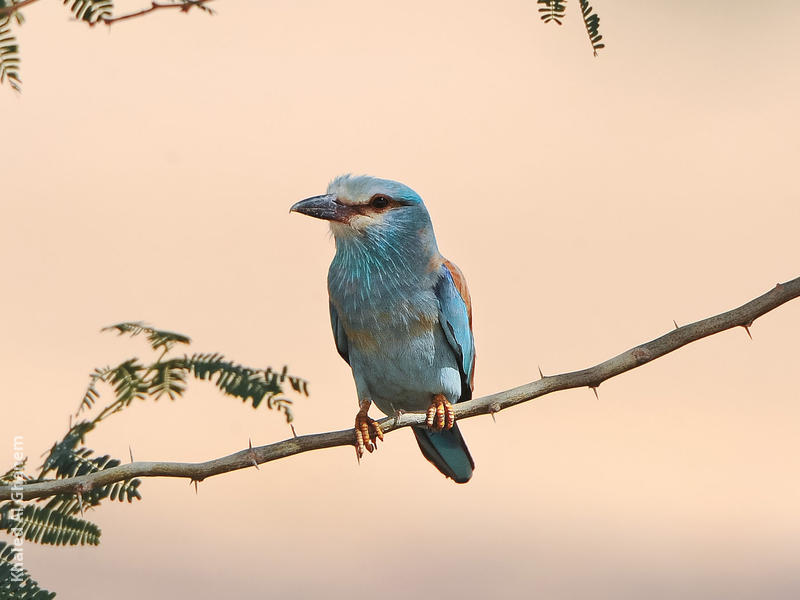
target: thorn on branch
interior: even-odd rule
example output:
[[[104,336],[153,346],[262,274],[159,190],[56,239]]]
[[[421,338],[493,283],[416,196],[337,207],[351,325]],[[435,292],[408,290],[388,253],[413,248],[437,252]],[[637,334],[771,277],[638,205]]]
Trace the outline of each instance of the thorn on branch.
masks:
[[[290,423],[289,425],[290,427],[294,438],[297,438],[298,436],[295,429],[294,425]]]
[[[599,401],[599,395],[597,389],[600,386],[598,385],[589,385],[590,389],[594,392],[594,394]]]
[[[673,319],[673,324],[674,322],[675,329],[679,329],[680,328],[676,321],[676,320]]]
[[[401,409],[395,409],[394,415],[394,421],[392,427],[393,428],[394,428],[398,427],[399,423],[399,421],[402,415],[405,414],[405,411]]]
[[[250,457],[253,465],[257,470],[261,470],[257,462],[256,457],[254,450],[252,446],[252,443],[250,438],[248,438],[249,450]]]
[[[540,379],[544,379],[546,377],[543,374],[542,370],[540,366],[541,365],[537,365],[540,376]]]
[[[83,492],[89,491],[92,487],[91,483],[86,484],[81,483],[76,486],[76,495],[78,500],[79,510],[82,518],[84,514],[83,502],[82,497]]]
[[[189,483],[190,487],[193,483],[194,486],[196,495],[198,494],[198,482],[203,480],[198,480],[193,478],[191,479],[190,479]]]
[[[500,412],[501,408],[500,404],[498,403],[494,403],[490,405],[489,409],[489,413],[491,416],[494,422],[496,423],[496,419],[495,417],[496,413]]]
[[[749,323],[742,325],[751,340],[753,339],[750,329],[754,321],[750,321]]]
[[[134,458],[132,453],[132,449],[130,445],[129,444],[129,448],[130,462],[132,463],[134,462]]]

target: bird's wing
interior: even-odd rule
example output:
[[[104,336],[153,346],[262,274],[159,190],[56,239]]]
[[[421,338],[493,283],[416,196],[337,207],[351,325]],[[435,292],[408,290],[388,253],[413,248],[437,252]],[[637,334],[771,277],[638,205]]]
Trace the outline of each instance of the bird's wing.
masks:
[[[349,359],[348,340],[344,329],[339,320],[337,311],[332,302],[329,302],[331,324],[337,350],[343,359],[349,364]]]
[[[475,355],[472,327],[472,316],[471,301],[464,276],[455,264],[445,259],[440,269],[440,277],[436,286],[435,291],[439,304],[439,318],[446,338],[458,359],[462,382],[462,393],[459,401],[471,399],[474,373]]]

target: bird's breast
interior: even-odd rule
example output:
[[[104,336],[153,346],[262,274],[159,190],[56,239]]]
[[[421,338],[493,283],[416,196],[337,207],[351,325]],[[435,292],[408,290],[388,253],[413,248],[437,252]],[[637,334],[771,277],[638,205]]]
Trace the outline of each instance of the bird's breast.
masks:
[[[432,292],[428,294],[416,293],[407,298],[388,300],[384,298],[378,303],[356,297],[342,303],[334,302],[348,338],[349,344],[365,349],[394,352],[396,345],[409,345],[419,338],[428,338],[439,325],[438,305]]]
[[[460,397],[460,377],[456,359],[445,337],[439,321],[438,302],[432,290],[428,293],[415,293],[387,304],[354,303],[349,311],[337,307],[337,313],[347,335],[350,361],[354,376],[369,388],[370,397],[384,414],[392,414],[396,409],[413,410],[425,410],[434,394],[443,393],[453,403]]]

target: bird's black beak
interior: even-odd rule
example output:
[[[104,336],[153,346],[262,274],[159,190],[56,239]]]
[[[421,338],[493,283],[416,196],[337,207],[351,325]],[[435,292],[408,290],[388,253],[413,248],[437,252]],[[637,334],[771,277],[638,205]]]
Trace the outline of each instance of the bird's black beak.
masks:
[[[309,198],[296,203],[290,208],[290,212],[296,212],[313,217],[330,221],[347,222],[353,213],[352,209],[346,205],[339,203],[335,194],[327,194]]]

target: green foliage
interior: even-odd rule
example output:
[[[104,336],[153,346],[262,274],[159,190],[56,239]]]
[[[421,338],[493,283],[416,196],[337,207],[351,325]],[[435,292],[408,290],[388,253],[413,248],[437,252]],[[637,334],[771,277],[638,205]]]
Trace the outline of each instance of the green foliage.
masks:
[[[113,4],[113,0],[63,0],[63,4],[72,12],[76,19],[84,21],[90,25],[94,25],[99,21],[112,16]]]
[[[185,393],[188,377],[211,381],[226,395],[239,398],[257,408],[261,404],[283,413],[288,422],[292,420],[291,400],[283,396],[283,386],[287,382],[296,393],[308,396],[308,383],[303,379],[290,375],[286,366],[280,371],[250,368],[229,360],[219,353],[198,353],[191,355],[166,356],[177,345],[189,345],[191,340],[182,334],[156,329],[140,322],[124,322],[102,329],[134,337],[140,335],[146,337],[152,351],[158,353],[154,361],[142,361],[136,357],[125,360],[119,364],[95,369],[89,376],[89,383],[76,415],[96,409],[101,397],[100,385],[105,384],[114,392],[111,401],[91,419],[86,418],[71,424],[63,438],[51,446],[36,476],[25,474],[26,458],[0,476],[0,485],[19,485],[23,496],[26,484],[79,477],[120,466],[121,461],[108,455],[97,455],[85,445],[86,436],[106,419],[123,410],[136,400],[158,399],[166,395],[173,401]],[[135,478],[104,485],[97,485],[77,493],[65,493],[31,502],[8,501],[0,505],[0,529],[15,537],[36,543],[55,545],[98,545],[101,533],[99,527],[84,518],[84,512],[98,506],[105,500],[131,503],[142,498],[139,489],[141,481]],[[0,555],[0,598],[28,598],[44,600],[55,595],[43,590],[24,572],[24,578],[11,562],[12,547],[4,560]],[[15,580],[8,584],[3,578],[4,572]]]
[[[142,334],[146,335],[148,341],[154,350],[162,349],[166,351],[171,350],[174,344],[178,343],[187,345],[191,343],[191,339],[181,334],[163,330],[158,330],[140,322],[124,322],[103,328],[101,331],[115,331],[120,335],[127,334],[132,337]]]
[[[8,485],[14,483],[17,479],[28,480],[32,479],[24,474],[24,470],[27,464],[27,456],[20,463],[14,466],[1,476],[0,477],[0,485]]]
[[[562,21],[564,17],[566,9],[564,2],[566,0],[537,0],[537,4],[544,5],[544,7],[539,7],[540,18],[546,23],[553,21],[562,26]]]
[[[43,480],[48,474],[53,473],[56,479],[72,478],[112,468],[120,465],[121,461],[106,455],[93,457],[93,450],[85,447],[76,447],[84,441],[84,436],[96,426],[91,421],[81,421],[71,427],[63,439],[51,448],[41,468],[38,481]],[[141,482],[138,478],[92,488],[79,496],[68,494],[57,495],[48,502],[45,507],[66,515],[73,515],[79,512],[83,512],[84,508],[97,506],[105,497],[114,500],[131,502],[135,499],[142,499],[138,489]]]
[[[99,393],[97,390],[97,383],[100,382],[107,381],[112,373],[112,368],[108,366],[101,368],[97,368],[89,376],[90,380],[86,391],[81,401],[79,412],[83,409],[91,409],[99,397]]]
[[[188,369],[186,363],[186,359],[179,358],[157,363],[153,366],[153,376],[149,383],[148,391],[156,401],[165,394],[172,400],[182,395],[186,387],[186,373]]]
[[[95,426],[94,422],[86,421],[81,421],[71,426],[63,438],[52,446],[43,463],[37,480],[43,480],[49,472],[55,471],[57,477],[66,476],[70,476],[66,473],[77,472],[70,462],[73,455],[78,444],[83,442],[85,437]]]
[[[594,55],[597,56],[597,51],[605,47],[605,45],[602,41],[603,37],[599,32],[599,17],[587,0],[579,0],[579,7]],[[562,24],[566,9],[566,0],[537,0],[537,4],[541,5],[539,9],[540,17],[545,23],[554,22],[559,25],[563,25]]]
[[[194,376],[202,380],[212,380],[216,377],[214,382],[221,391],[228,395],[239,398],[246,402],[250,400],[254,409],[264,402],[268,408],[283,412],[288,423],[292,421],[291,400],[276,396],[283,391],[280,383],[287,379],[286,367],[280,375],[269,368],[263,370],[250,368],[228,361],[221,354],[196,354],[191,357],[185,357],[184,366],[189,368]],[[307,395],[307,383],[302,380],[299,386],[292,382],[293,388]]]
[[[580,0],[580,8],[588,36],[594,52],[594,56],[597,56],[597,50],[604,48],[606,46],[601,41],[603,36],[599,32],[599,16],[592,11],[594,10],[587,0]]]
[[[20,508],[14,502],[7,502],[0,509],[0,527],[10,533],[21,532],[21,537],[27,541],[43,544],[54,545],[99,545],[100,529],[94,523],[62,513],[47,506],[37,506],[30,503]]]
[[[10,87],[16,91],[20,91],[21,87],[21,81],[19,75],[19,68],[20,64],[19,49],[16,38],[11,31],[11,17],[0,17],[0,84],[7,82]],[[5,0],[0,0],[0,8],[5,8]]]
[[[279,373],[268,367],[264,369],[251,368],[228,360],[220,353],[197,353],[190,355],[168,357],[167,353],[177,344],[189,345],[191,339],[181,334],[156,329],[140,322],[124,322],[102,329],[132,336],[145,335],[152,349],[161,353],[154,362],[145,365],[136,358],[131,358],[113,367],[109,366],[93,370],[89,377],[89,384],[77,412],[79,414],[95,405],[99,396],[98,384],[104,382],[112,386],[116,399],[100,413],[98,419],[126,408],[135,400],[158,399],[166,396],[173,401],[184,394],[189,375],[201,380],[212,381],[224,394],[249,402],[256,409],[263,403],[268,408],[282,412],[288,422],[292,422],[291,400],[282,396],[283,386],[287,381],[295,392],[308,396],[308,383],[303,379],[290,375],[286,367]]]
[[[54,496],[43,506],[10,501],[0,505],[0,529],[29,541],[44,544],[65,545],[88,544],[95,545],[99,543],[100,530],[95,524],[74,516],[85,509],[99,505],[102,499],[121,500],[142,499],[138,489],[141,480],[134,479],[92,488],[78,496],[71,494],[62,494]],[[63,439],[53,445],[47,455],[37,478],[21,476],[25,461],[4,475],[3,481],[13,482],[17,477],[27,483],[75,477],[119,466],[120,461],[107,455],[95,457],[92,450],[85,447],[79,447],[87,433],[96,427],[92,421],[82,421],[71,426]],[[24,497],[24,482],[22,488]]]
[[[123,362],[110,372],[108,381],[113,387],[117,399],[116,403],[121,407],[127,407],[135,399],[141,400],[147,396],[148,389],[148,385],[142,378],[142,374],[145,370],[144,366],[139,363],[137,358],[133,358]]]
[[[16,559],[18,549],[13,545],[0,541],[0,598],[7,600],[50,600],[55,597],[55,593],[41,589],[36,581],[32,580],[27,571],[21,567]]]

